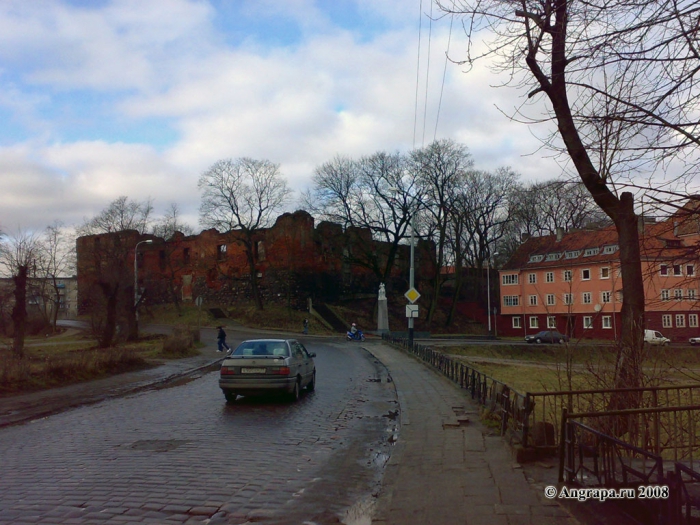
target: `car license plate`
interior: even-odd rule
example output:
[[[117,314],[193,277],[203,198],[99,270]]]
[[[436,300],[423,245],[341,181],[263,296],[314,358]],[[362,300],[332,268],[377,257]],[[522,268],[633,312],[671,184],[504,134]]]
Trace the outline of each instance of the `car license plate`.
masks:
[[[265,368],[242,368],[240,373],[247,374],[264,374],[266,370]]]

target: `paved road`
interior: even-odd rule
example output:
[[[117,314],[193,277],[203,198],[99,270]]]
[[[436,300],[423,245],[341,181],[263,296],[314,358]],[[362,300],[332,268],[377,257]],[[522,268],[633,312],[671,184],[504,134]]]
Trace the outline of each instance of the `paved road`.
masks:
[[[206,373],[178,385],[109,400],[25,424],[0,429],[0,524],[4,524],[187,523],[240,523],[263,520],[267,523],[337,523],[344,513],[356,514],[377,487],[381,468],[387,459],[395,423],[390,416],[397,407],[395,389],[382,365],[356,345],[308,341],[307,348],[317,353],[317,391],[304,395],[298,404],[267,400],[243,400],[227,406],[217,385],[217,373]]]

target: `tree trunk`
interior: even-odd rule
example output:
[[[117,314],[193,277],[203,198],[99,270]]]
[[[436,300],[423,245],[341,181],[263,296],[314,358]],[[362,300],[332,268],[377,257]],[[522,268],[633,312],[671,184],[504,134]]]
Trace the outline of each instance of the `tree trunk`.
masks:
[[[20,359],[24,357],[24,342],[26,330],[27,311],[26,310],[26,291],[28,268],[26,265],[19,265],[17,273],[13,278],[15,287],[14,291],[15,303],[11,315],[13,322],[14,335],[13,336],[13,351],[16,357]]]
[[[257,310],[263,310],[263,305],[262,300],[258,286],[257,270],[254,249],[254,241],[249,238],[245,244],[246,254],[248,262],[250,277],[251,292],[255,306]]]

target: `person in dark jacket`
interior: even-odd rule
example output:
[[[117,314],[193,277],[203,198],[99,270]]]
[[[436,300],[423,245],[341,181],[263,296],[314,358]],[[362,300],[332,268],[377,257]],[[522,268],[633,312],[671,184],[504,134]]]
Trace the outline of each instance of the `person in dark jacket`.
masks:
[[[223,326],[219,326],[217,327],[218,331],[217,339],[218,347],[218,352],[222,352],[224,347],[228,350],[231,348],[227,345],[226,340],[226,334],[224,330],[223,331]]]

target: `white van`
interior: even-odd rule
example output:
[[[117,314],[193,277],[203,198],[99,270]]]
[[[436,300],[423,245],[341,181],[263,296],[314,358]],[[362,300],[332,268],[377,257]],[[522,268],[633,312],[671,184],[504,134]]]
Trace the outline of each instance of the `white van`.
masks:
[[[663,336],[660,332],[653,330],[644,330],[644,341],[652,345],[662,345],[666,346],[670,343],[670,339]]]

